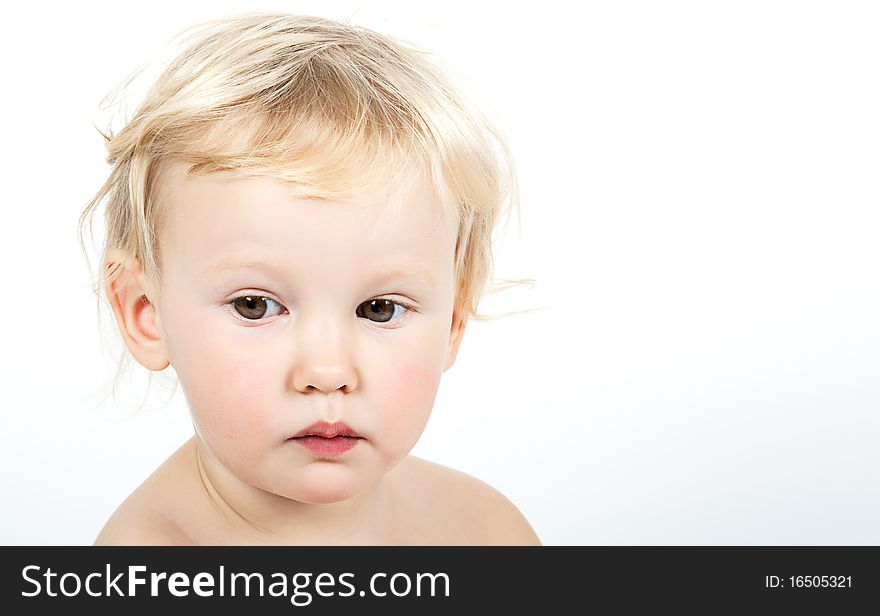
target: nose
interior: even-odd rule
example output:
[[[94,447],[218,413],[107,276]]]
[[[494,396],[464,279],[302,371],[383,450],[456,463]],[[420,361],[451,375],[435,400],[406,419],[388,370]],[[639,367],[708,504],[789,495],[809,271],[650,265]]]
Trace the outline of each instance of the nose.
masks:
[[[295,353],[296,359],[293,372],[293,384],[297,391],[304,393],[321,392],[329,395],[340,390],[344,393],[349,393],[358,387],[358,376],[355,367],[350,338],[344,334],[341,328],[328,323],[321,324],[313,322],[309,324],[303,323],[298,330],[295,342]]]

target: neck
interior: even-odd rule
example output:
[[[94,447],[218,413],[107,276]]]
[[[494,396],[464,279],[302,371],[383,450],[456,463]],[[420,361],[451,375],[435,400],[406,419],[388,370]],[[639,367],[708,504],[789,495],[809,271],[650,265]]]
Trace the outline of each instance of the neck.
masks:
[[[315,504],[300,502],[262,489],[241,480],[227,469],[213,454],[197,434],[194,438],[198,476],[206,494],[225,523],[229,532],[247,542],[302,545],[354,544],[375,543],[381,535],[382,522],[388,519],[388,482],[384,477],[349,499],[333,503]]]

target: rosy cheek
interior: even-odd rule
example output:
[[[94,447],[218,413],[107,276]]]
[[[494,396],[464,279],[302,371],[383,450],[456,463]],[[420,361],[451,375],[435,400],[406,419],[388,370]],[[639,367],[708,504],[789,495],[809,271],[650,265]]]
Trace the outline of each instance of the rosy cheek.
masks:
[[[439,375],[434,371],[428,369],[422,365],[410,365],[405,367],[401,370],[397,388],[398,395],[409,400],[433,399],[439,380]]]
[[[426,417],[429,413],[439,385],[442,369],[443,342],[437,334],[429,331],[423,336],[407,345],[406,351],[387,355],[394,358],[386,364],[383,376],[383,390],[391,408],[397,407],[406,414]]]
[[[266,368],[249,360],[246,356],[236,357],[219,356],[215,354],[211,357],[204,357],[196,378],[198,382],[196,389],[200,395],[191,401],[191,409],[202,434],[206,439],[237,443],[238,449],[245,443],[260,442],[256,433],[265,428],[264,418],[260,415],[271,406],[260,399],[259,392],[269,391],[264,383]]]
[[[383,415],[394,420],[395,424],[402,427],[406,426],[408,431],[417,430],[421,431],[430,413],[439,384],[439,372],[423,362],[413,362],[411,358],[409,362],[397,364],[388,374],[383,388],[384,394]]]

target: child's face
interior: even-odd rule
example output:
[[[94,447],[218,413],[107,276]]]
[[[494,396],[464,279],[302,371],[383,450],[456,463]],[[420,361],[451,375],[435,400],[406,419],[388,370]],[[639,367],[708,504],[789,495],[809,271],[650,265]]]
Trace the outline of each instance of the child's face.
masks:
[[[170,211],[160,241],[164,278],[156,306],[156,324],[189,405],[197,434],[218,460],[237,477],[258,488],[303,502],[318,503],[345,500],[372,484],[406,456],[426,426],[443,371],[453,363],[464,326],[453,314],[454,286],[453,259],[457,226],[455,216],[445,216],[427,187],[414,179],[403,193],[399,217],[389,216],[381,195],[366,195],[349,203],[310,201],[296,198],[288,186],[267,178],[234,179],[222,176],[185,176],[184,164],[170,167],[162,192]],[[342,455],[323,457],[290,438],[319,420],[344,422],[365,438]],[[215,264],[233,261],[261,262],[264,266],[211,269]],[[412,306],[412,310],[381,301],[369,304],[379,298]]]

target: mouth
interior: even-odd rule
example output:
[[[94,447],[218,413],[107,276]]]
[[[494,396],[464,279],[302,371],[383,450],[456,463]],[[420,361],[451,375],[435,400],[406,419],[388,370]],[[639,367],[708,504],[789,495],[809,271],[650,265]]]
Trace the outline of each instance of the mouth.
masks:
[[[359,434],[343,422],[330,423],[325,421],[318,421],[304,429],[293,435],[293,438],[312,436],[317,436],[327,438],[332,438],[338,436],[357,438],[364,438]]]
[[[333,456],[340,455],[356,446],[359,442],[366,439],[343,422],[331,423],[319,421],[295,434],[289,439],[317,454]]]

